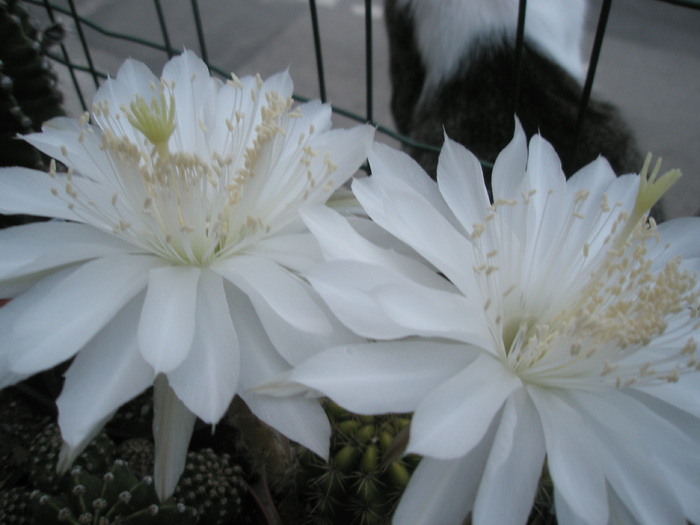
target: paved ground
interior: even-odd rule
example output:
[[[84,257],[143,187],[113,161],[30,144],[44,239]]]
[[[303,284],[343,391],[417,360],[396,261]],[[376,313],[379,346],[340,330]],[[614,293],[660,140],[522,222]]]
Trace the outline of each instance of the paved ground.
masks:
[[[616,0],[613,5],[595,88],[596,92],[619,106],[637,134],[642,149],[664,157],[666,167],[680,167],[686,175],[669,196],[671,215],[685,215],[700,209],[700,11],[671,5],[654,0]],[[240,75],[258,72],[266,76],[289,66],[298,93],[310,97],[319,97],[309,11],[306,0],[199,0],[201,15],[210,61],[223,69],[234,71]],[[317,0],[321,28],[328,95],[332,103],[363,115],[366,110],[364,60],[364,0]],[[162,41],[153,3],[142,0],[76,0],[81,15],[112,31],[124,32],[153,41]],[[382,124],[393,126],[389,111],[388,52],[382,17],[381,0],[373,0],[374,80],[374,119]],[[126,56],[142,59],[158,72],[166,58],[161,52],[138,45],[113,40],[88,30],[87,35],[97,68],[114,73]],[[171,43],[176,48],[188,47],[201,53],[189,0],[163,0]],[[67,37],[68,48],[75,52],[80,49],[77,32],[72,28]],[[593,30],[601,0],[592,0],[588,26]],[[74,112],[80,112],[75,97],[69,95],[69,105]],[[91,81],[84,77],[80,82],[90,91]],[[346,126],[349,122],[337,117],[335,125]],[[70,95],[72,88],[68,84],[65,91]]]

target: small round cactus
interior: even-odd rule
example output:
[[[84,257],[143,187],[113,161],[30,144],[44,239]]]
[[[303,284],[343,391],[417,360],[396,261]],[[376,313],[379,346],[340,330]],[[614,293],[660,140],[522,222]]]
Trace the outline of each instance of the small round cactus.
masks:
[[[4,525],[29,525],[33,523],[32,516],[32,507],[30,499],[30,491],[23,487],[15,487],[11,489],[0,491],[0,522]]]
[[[174,500],[196,509],[206,523],[217,524],[231,523],[234,518],[240,513],[242,503],[241,496],[246,490],[243,480],[241,467],[234,464],[230,455],[225,453],[217,454],[211,449],[204,449],[188,454],[184,472],[175,491]]]
[[[155,446],[150,440],[139,438],[133,438],[122,442],[117,448],[115,456],[127,462],[130,468],[135,475],[140,478],[144,477],[152,473],[154,469]]]
[[[39,168],[43,166],[41,158],[31,146],[15,140],[15,135],[39,130],[44,121],[63,114],[61,93],[57,89],[57,77],[43,53],[40,33],[30,17],[22,2],[0,0],[0,113],[3,117],[0,121],[0,143],[4,146],[12,144],[13,148],[1,148],[0,165],[20,165]]]
[[[47,161],[33,146],[17,138],[20,135],[38,131],[43,123],[51,118],[64,114],[62,107],[63,96],[57,88],[57,77],[43,53],[41,34],[31,21],[28,13],[21,2],[17,0],[12,1],[0,0],[0,166],[21,166],[37,169],[44,169],[48,166]],[[0,228],[29,222],[33,218],[21,215],[0,216]]]
[[[57,88],[57,77],[43,53],[41,35],[30,19],[28,12],[18,0],[0,0],[0,166],[21,166],[37,169],[46,169],[49,165],[47,159],[28,143],[18,139],[18,135],[22,135],[40,130],[43,123],[52,118],[64,114],[62,106],[63,96]],[[0,216],[0,228],[22,224],[36,219],[26,215]]]
[[[189,525],[197,522],[197,510],[171,499],[160,503],[153,487],[152,479],[148,476],[138,480],[124,460],[116,460],[110,468],[101,476],[93,474],[79,466],[73,467],[64,486],[65,490],[57,494],[34,491],[31,496],[34,522],[48,525],[66,523],[78,525]]]
[[[57,464],[62,442],[60,431],[56,425],[50,424],[40,433],[33,440],[29,450],[27,470],[34,487],[45,492],[54,493],[60,491],[62,487],[63,477],[57,473]],[[113,459],[115,448],[113,443],[103,431],[97,436],[76,460],[74,465],[81,466],[89,472],[99,472],[107,468]]]
[[[50,417],[36,411],[27,401],[20,396],[12,388],[0,391],[0,437],[0,490],[13,486],[16,480],[21,476],[22,469],[27,460],[29,449],[28,436],[36,436],[50,421]],[[5,523],[1,519],[0,523]]]
[[[330,419],[333,431],[331,439],[330,458],[327,463],[311,453],[303,454],[303,464],[309,475],[306,484],[308,488],[303,496],[306,501],[307,524],[335,524],[370,525],[388,523],[418,461],[417,456],[391,457],[391,452],[397,435],[411,423],[407,416],[396,415],[376,416],[357,416],[328,401],[325,406]]]

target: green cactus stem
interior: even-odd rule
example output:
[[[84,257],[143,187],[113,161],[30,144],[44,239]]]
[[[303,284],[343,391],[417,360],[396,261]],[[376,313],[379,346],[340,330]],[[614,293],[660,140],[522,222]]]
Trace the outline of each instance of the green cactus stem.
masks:
[[[47,169],[47,160],[32,146],[19,139],[19,135],[39,131],[43,122],[57,116],[65,114],[62,108],[62,95],[57,88],[57,77],[42,49],[41,34],[30,18],[29,14],[22,3],[17,0],[12,1],[0,0],[0,166],[20,166],[37,169]],[[31,218],[24,216],[0,217],[0,228],[30,222]]]
[[[307,474],[306,489],[301,497],[305,501],[306,524],[361,525],[388,524],[402,494],[419,460],[417,456],[394,457],[392,454],[397,437],[410,423],[409,417],[404,415],[361,416],[350,413],[332,402],[326,402],[325,407],[330,419],[332,428],[330,458],[327,463],[311,453],[302,454],[302,467]]]

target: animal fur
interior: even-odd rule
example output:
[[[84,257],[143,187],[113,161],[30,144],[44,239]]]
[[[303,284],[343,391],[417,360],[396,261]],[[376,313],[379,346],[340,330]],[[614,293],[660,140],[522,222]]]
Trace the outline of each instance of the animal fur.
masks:
[[[512,138],[514,125],[515,39],[519,0],[385,0],[385,15],[391,50],[392,111],[398,131],[416,141],[441,147],[445,131],[449,137],[465,145],[481,159],[491,162]],[[594,99],[589,104],[576,153],[572,156],[574,134],[585,72],[581,49],[587,0],[528,0],[525,24],[525,41],[516,113],[528,137],[539,132],[553,145],[561,157],[564,171],[569,175],[600,155],[606,157],[617,174],[638,172],[643,163],[630,131],[612,105]],[[437,153],[408,146],[407,151],[435,178]]]

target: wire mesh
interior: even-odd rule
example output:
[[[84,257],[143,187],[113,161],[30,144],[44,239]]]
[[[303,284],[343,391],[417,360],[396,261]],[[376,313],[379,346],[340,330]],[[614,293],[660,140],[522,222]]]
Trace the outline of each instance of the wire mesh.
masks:
[[[67,68],[72,86],[83,110],[88,110],[88,102],[84,88],[78,78],[79,73],[89,74],[95,89],[109,72],[100,70],[93,59],[88,37],[86,33],[90,31],[118,42],[127,42],[162,52],[168,59],[179,52],[173,43],[163,3],[159,0],[152,0],[156,19],[154,26],[158,28],[157,34],[151,39],[108,28],[80,12],[73,0],[24,0],[28,4],[43,10],[52,23],[56,23],[60,15],[68,17],[72,20],[81,46],[80,53],[69,54],[67,47],[62,43],[49,53],[49,57]],[[340,104],[331,104],[333,112],[358,122],[368,122],[374,125],[378,131],[406,145],[433,151],[439,150],[436,146],[416,142],[394,130],[389,123],[375,121],[374,103],[373,48],[373,19],[372,0],[364,0],[364,71],[366,87],[364,112],[351,111]],[[584,83],[575,133],[580,133],[590,98],[606,31],[612,0],[603,0],[589,61],[589,69]],[[322,37],[322,28],[316,0],[308,0],[308,4],[318,83],[319,97],[324,102],[328,101]],[[212,71],[224,77],[228,77],[229,71],[210,60],[205,29],[201,14],[199,0],[189,0],[192,22],[196,31],[199,54]],[[519,12],[516,36],[516,56],[513,92],[513,110],[517,113],[517,105],[524,31],[527,9],[527,0],[519,0]],[[657,1],[693,9],[700,9],[700,0],[655,0]],[[296,92],[295,99],[305,101],[311,98]],[[139,5],[139,11],[143,12],[145,3]]]

